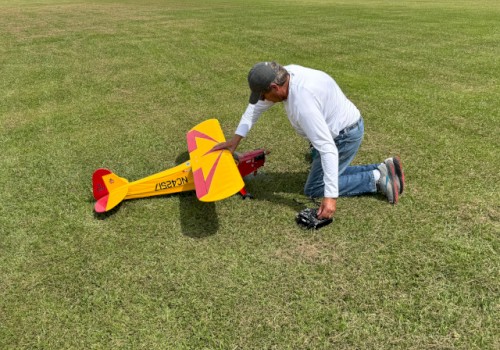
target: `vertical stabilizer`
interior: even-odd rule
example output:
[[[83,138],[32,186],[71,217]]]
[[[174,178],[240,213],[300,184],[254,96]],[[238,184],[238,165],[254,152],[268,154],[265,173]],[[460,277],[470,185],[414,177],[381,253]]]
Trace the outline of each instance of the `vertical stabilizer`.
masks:
[[[92,177],[93,187],[93,193],[94,197],[97,201],[95,205],[95,211],[100,213],[108,211],[117,205],[124,199],[128,192],[129,182],[125,179],[118,176],[107,169],[101,168],[94,172]]]

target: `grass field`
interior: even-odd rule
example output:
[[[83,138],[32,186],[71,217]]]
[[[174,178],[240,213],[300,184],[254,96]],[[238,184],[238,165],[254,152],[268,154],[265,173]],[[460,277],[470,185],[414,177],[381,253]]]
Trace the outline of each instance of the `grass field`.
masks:
[[[500,126],[500,6],[498,1],[285,0],[281,1],[205,0],[136,1],[0,0],[0,349],[500,349],[500,224]],[[316,232],[301,231],[293,221],[308,171],[307,142],[294,134],[281,105],[267,112],[240,146],[240,152],[264,146],[272,151],[261,174],[245,182],[257,199],[245,202],[236,196],[216,203],[200,203],[193,193],[125,202],[109,215],[94,215],[90,176],[96,168],[106,167],[133,181],[187,160],[185,132],[204,119],[217,118],[230,138],[248,101],[247,70],[257,61],[274,59],[283,64],[295,63],[321,69],[331,74],[362,112],[366,127],[365,140],[354,163],[372,163],[395,154],[401,155],[407,176],[406,192],[397,206],[391,207],[380,196],[340,199],[334,224]]]

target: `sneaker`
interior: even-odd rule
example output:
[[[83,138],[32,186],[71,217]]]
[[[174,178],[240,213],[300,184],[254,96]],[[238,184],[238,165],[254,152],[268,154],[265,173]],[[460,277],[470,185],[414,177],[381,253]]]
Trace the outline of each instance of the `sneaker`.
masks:
[[[393,162],[382,163],[384,164],[379,165],[378,170],[380,171],[381,175],[380,179],[377,182],[377,187],[379,192],[383,193],[391,204],[396,204],[398,201],[399,190],[398,183],[399,181],[395,173],[395,168]]]
[[[384,162],[387,165],[388,162],[392,162],[394,166],[396,177],[397,175],[397,181],[399,190],[399,194],[400,196],[403,192],[405,183],[404,173],[401,162],[400,157],[396,156],[395,157],[386,159]]]

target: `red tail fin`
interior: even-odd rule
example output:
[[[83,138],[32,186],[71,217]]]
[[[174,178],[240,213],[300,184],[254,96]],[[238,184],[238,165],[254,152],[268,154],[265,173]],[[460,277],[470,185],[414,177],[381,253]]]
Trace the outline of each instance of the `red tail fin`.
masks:
[[[109,170],[104,168],[99,168],[94,172],[92,176],[93,194],[95,200],[98,200],[108,194],[109,194],[109,192],[104,182],[103,177],[104,176],[113,173]]]
[[[119,177],[108,169],[100,168],[95,171],[92,177],[94,197],[97,201],[94,208],[96,212],[104,212],[113,208],[124,199],[128,192],[128,180]]]

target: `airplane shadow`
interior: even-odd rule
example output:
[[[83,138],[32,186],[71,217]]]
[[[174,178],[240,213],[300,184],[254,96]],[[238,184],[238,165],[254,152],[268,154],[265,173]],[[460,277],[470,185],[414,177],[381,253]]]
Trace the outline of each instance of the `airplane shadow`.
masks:
[[[193,191],[174,194],[162,197],[175,197],[179,198],[180,208],[180,220],[182,233],[188,237],[197,238],[202,238],[210,236],[218,232],[219,222],[217,217],[215,203],[207,203],[199,201]],[[120,202],[117,206],[106,212],[102,213],[98,213],[94,211],[93,215],[96,220],[105,220],[111,217],[117,213],[122,205]],[[133,201],[150,200],[154,200],[163,196],[159,196],[157,197],[151,197],[132,199]],[[90,199],[89,197],[89,202],[95,202],[92,196]]]
[[[203,238],[211,236],[217,233],[219,228],[219,221],[217,216],[215,203],[211,202],[202,202],[198,200],[194,192],[187,192],[178,194],[179,202],[179,206],[181,230],[184,235],[193,238]]]
[[[208,237],[217,233],[219,228],[219,221],[217,216],[215,203],[211,202],[202,202],[198,200],[194,192],[194,191],[178,193],[181,230],[184,235],[193,238],[203,238]],[[189,160],[189,154],[186,150],[176,158],[176,164],[181,164]]]

